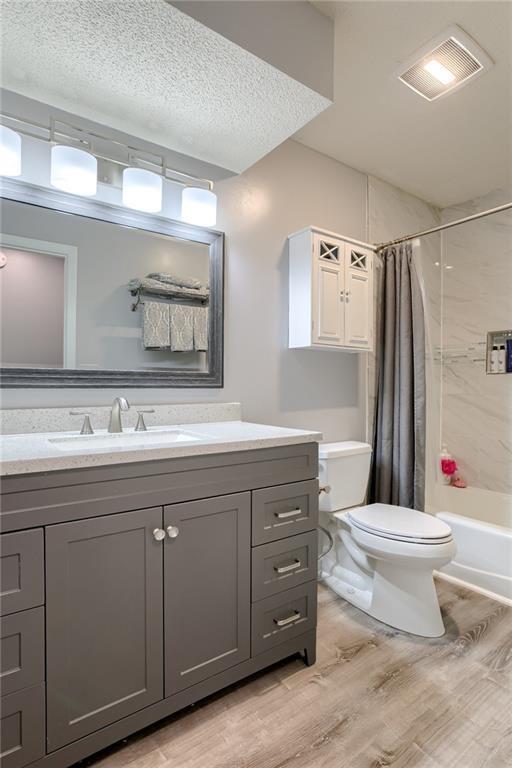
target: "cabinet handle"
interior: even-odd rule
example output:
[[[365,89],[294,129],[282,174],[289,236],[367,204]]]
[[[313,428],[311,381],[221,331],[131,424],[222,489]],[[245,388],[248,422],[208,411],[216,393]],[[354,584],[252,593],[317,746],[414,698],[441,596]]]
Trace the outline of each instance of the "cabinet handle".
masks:
[[[179,533],[179,528],[176,526],[171,525],[166,528],[169,538],[174,539],[178,537]]]
[[[277,512],[276,511],[275,516],[280,519],[284,519],[300,515],[302,514],[302,509],[300,508],[296,508],[296,509],[284,512]]]
[[[274,569],[278,574],[282,574],[297,570],[301,567],[301,561],[296,558],[293,562],[287,565],[278,566],[274,566]]]
[[[273,619],[274,623],[279,627],[285,626],[301,618],[301,615],[299,611],[294,611],[292,615],[282,619]]]
[[[166,535],[164,530],[160,528],[155,528],[153,531],[153,535],[156,541],[161,541],[165,538],[165,534]]]
[[[340,301],[343,301],[344,299],[345,291],[343,290],[341,291],[340,292]]]

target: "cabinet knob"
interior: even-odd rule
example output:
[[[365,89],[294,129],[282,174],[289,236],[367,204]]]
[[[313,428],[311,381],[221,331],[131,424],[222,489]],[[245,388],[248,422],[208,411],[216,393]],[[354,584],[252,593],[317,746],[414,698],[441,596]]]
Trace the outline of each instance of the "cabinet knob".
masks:
[[[179,528],[176,526],[171,525],[167,527],[167,533],[169,537],[169,538],[174,539],[178,537],[179,533]]]
[[[164,530],[160,528],[155,528],[153,531],[153,535],[156,541],[161,541],[165,538],[165,534],[166,535]]]

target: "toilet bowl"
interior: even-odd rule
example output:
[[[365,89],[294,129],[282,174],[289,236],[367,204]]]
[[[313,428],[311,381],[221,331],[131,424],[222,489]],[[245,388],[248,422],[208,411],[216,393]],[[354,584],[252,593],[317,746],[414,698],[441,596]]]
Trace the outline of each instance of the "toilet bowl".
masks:
[[[333,534],[335,546],[322,563],[322,578],[331,589],[351,603],[375,618],[393,627],[414,634],[427,637],[439,637],[445,633],[432,572],[451,561],[456,551],[450,527],[439,518],[411,509],[386,504],[354,505],[354,499],[364,497],[370,464],[371,448],[366,443],[346,443],[324,444],[320,445],[320,481],[324,491],[320,498],[320,508],[323,514],[323,523],[327,524]]]

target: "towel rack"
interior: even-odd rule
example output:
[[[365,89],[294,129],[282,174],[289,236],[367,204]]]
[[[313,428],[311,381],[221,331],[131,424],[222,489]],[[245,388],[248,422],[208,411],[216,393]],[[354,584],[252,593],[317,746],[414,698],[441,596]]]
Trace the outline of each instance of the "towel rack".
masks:
[[[173,295],[169,293],[163,294],[156,292],[150,291],[141,287],[136,289],[129,289],[130,294],[137,299],[131,304],[131,311],[136,311],[139,305],[144,303],[142,296],[148,296],[158,297],[164,303],[172,303],[190,305],[195,306],[199,305],[203,306],[207,305],[209,301],[209,297],[203,297],[183,296],[180,292]]]

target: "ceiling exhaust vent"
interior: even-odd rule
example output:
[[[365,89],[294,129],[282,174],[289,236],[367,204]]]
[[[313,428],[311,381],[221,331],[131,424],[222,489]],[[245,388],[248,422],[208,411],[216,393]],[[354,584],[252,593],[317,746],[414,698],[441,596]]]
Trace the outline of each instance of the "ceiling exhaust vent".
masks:
[[[402,82],[428,101],[433,101],[452,92],[492,67],[492,59],[461,29],[456,24],[432,40],[400,67],[397,75]]]

